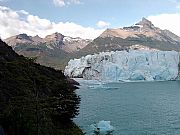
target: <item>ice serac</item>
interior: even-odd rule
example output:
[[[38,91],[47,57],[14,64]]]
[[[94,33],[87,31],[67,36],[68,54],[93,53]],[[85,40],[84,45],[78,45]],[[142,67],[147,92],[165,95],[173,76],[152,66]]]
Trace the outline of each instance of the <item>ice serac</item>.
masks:
[[[65,75],[72,77],[82,77],[85,79],[93,80],[108,81],[116,81],[133,80],[131,81],[140,80],[145,80],[149,81],[158,80],[174,80],[178,77],[179,69],[180,58],[179,52],[173,51],[169,51],[147,50],[130,50],[128,51],[103,52],[98,54],[90,55],[88,55],[79,59],[74,59],[69,61],[68,64],[65,69]]]

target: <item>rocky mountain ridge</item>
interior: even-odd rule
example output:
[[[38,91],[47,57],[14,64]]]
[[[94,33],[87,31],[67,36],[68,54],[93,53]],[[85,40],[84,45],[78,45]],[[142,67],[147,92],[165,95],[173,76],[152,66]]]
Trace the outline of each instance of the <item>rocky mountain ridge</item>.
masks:
[[[180,42],[180,37],[179,37],[168,30],[161,30],[161,29],[154,26],[151,21],[148,20],[144,18],[142,18],[142,20],[134,25],[133,25],[129,27],[125,27],[117,29],[108,29],[101,34],[100,37],[119,37],[125,39],[129,37],[131,37],[140,38],[142,34],[143,35],[147,37],[152,37],[150,38],[156,39],[162,41],[169,41],[173,43],[178,42]]]
[[[167,51],[173,50],[178,51],[180,51],[180,37],[176,35],[168,30],[162,30],[159,28],[154,26],[151,21],[150,21],[145,18],[141,18],[143,19],[139,22],[131,26],[127,27],[112,29],[108,29],[103,32],[99,37],[95,39],[88,45],[81,50],[81,53],[85,54],[92,54],[100,52],[123,50],[127,50],[132,48],[135,49],[141,49],[145,48],[150,50],[153,49]],[[137,46],[138,48],[135,47]]]
[[[29,36],[26,34],[21,34],[14,36],[11,37],[4,40],[5,42],[14,48],[18,46],[20,44],[28,44],[35,45],[46,44],[47,47],[51,49],[61,49],[65,51],[70,53],[78,51],[80,49],[84,48],[87,44],[91,42],[91,40],[89,39],[84,39],[77,37],[78,38],[74,38],[67,36],[65,36],[60,33],[57,32],[50,35],[48,35],[44,38],[42,38],[37,35],[33,37],[34,36]]]
[[[26,34],[21,34],[5,39],[5,42],[13,48],[18,54],[23,55],[27,57],[36,57],[36,62],[46,66],[53,67],[57,69],[64,69],[65,65],[66,65],[70,58],[72,58],[74,53],[77,52],[83,48],[92,41],[89,39],[84,39],[77,37],[78,38],[74,38],[67,36],[65,36],[60,33],[57,33],[57,32],[50,35],[48,35],[44,38],[42,38],[37,35],[33,37]]]

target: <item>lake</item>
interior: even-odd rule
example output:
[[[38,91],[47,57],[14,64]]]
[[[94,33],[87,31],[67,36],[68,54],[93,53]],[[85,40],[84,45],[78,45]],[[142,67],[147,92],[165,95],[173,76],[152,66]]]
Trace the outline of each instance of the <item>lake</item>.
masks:
[[[111,83],[103,84],[96,82],[91,81],[77,80],[81,83],[80,89],[77,90],[77,94],[81,97],[80,114],[74,120],[87,135],[93,135],[93,125],[95,125],[100,121],[110,121],[111,126],[113,126],[113,130],[112,135],[180,135],[180,81],[149,82],[137,82],[115,83]]]

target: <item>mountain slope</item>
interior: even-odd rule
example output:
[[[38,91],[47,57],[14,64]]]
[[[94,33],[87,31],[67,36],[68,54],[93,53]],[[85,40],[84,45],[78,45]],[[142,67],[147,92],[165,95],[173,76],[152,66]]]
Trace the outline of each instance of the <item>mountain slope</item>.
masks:
[[[40,38],[39,36],[35,36],[33,37],[26,34],[21,34],[5,39],[5,42],[11,46],[12,46],[15,51],[19,54],[29,57],[37,57],[37,62],[44,65],[53,67],[59,69],[63,69],[67,62],[72,56],[73,53],[78,51],[83,48],[89,43],[92,41],[88,39],[74,38],[65,36],[59,33],[53,33],[52,35],[48,35],[44,38]]]
[[[149,49],[168,50],[173,50],[180,51],[180,37],[167,30],[162,30],[156,27],[148,20],[144,18],[139,22],[134,25],[129,27],[120,28],[116,29],[108,29],[104,31],[101,35],[88,45],[81,50],[82,51],[77,53],[87,54],[89,53],[91,54],[104,51],[110,51],[130,49],[130,48],[137,49]]]
[[[50,49],[54,50],[55,49],[60,49],[68,53],[70,53],[75,52],[84,47],[90,42],[92,41],[88,39],[82,39],[78,37],[77,38],[73,38],[68,36],[65,36],[61,34],[56,32],[51,35],[47,35],[45,38],[41,38],[37,35],[33,37],[26,34],[21,34],[14,36],[11,37],[6,39],[5,40],[6,43],[11,46],[15,49],[19,47],[19,45],[24,45],[29,44],[34,45],[34,48],[37,48],[37,46],[45,46]]]
[[[0,129],[3,129],[6,135],[45,135],[59,135],[57,134],[66,135],[81,135],[82,133],[80,129],[72,122],[72,118],[74,118],[78,113],[78,107],[80,100],[78,96],[76,95],[75,90],[77,87],[72,84],[63,74],[63,73],[52,68],[45,67],[35,63],[33,59],[26,58],[15,53],[12,48],[0,40],[0,104]]]

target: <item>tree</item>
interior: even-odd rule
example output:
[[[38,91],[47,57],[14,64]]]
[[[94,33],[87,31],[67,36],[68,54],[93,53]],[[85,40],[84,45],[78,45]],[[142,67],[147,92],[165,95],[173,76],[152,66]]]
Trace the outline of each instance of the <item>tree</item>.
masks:
[[[55,135],[59,133],[65,134],[65,128],[70,127],[69,125],[73,125],[71,120],[78,114],[78,111],[80,99],[75,92],[76,87],[69,82],[62,73],[63,72],[47,67],[41,66],[28,59],[20,58],[18,60],[7,62],[0,62],[0,124],[8,135],[32,135],[30,134],[39,135]],[[78,132],[81,134],[83,132]]]

